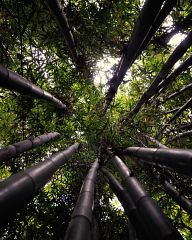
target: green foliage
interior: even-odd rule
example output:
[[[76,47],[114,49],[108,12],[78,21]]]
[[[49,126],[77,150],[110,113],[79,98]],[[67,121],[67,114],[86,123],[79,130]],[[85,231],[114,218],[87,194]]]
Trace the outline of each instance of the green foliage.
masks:
[[[144,145],[154,147],[152,143],[139,133],[139,131],[155,137],[165,144],[169,138],[184,131],[178,129],[183,124],[191,123],[191,109],[187,110],[167,128],[163,134],[158,133],[174,113],[164,114],[168,111],[184,104],[191,95],[190,91],[178,97],[161,104],[164,98],[191,82],[191,68],[184,72],[161,93],[156,95],[151,101],[146,104],[131,122],[123,124],[122,120],[134,106],[137,101],[149,86],[173,50],[171,45],[166,43],[165,35],[177,26],[178,21],[181,21],[190,14],[191,8],[190,1],[179,1],[171,13],[171,21],[168,27],[161,27],[143,53],[131,68],[125,79],[129,80],[120,87],[115,99],[107,112],[103,111],[105,93],[102,88],[94,85],[95,69],[98,61],[104,57],[120,57],[122,48],[128,41],[141,8],[141,0],[111,0],[103,0],[87,1],[77,0],[61,1],[65,13],[74,36],[78,51],[86,67],[79,70],[73,65],[69,51],[57,25],[43,1],[0,0],[0,63],[9,69],[22,75],[27,79],[49,92],[68,106],[68,112],[62,112],[47,103],[27,97],[11,91],[0,89],[0,141],[1,147],[23,140],[33,135],[37,136],[48,132],[57,131],[62,135],[59,139],[10,160],[6,165],[1,166],[0,171],[1,180],[34,164],[75,142],[82,142],[82,150],[77,154],[61,169],[54,176],[52,180],[10,223],[6,228],[1,230],[1,239],[62,239],[66,230],[84,178],[91,164],[99,154],[102,160],[109,160],[105,148],[110,147],[119,152],[124,148],[130,146],[140,146]],[[129,223],[122,211],[112,205],[113,195],[102,175],[99,175],[96,188],[95,214],[100,230],[100,239],[127,239]],[[151,169],[147,166],[137,165],[132,161],[125,159],[133,172],[163,209],[166,214],[174,221],[175,226],[179,228],[186,240],[191,239],[192,224],[191,218],[163,193],[159,183],[154,179]],[[191,181],[176,175],[178,189],[192,201]],[[191,148],[192,144],[190,136],[182,141],[170,143],[169,147]],[[108,166],[113,173],[117,175],[109,161]],[[108,73],[114,72],[116,66],[112,66]],[[179,30],[185,34],[189,28],[181,29]],[[189,55],[191,48],[181,61],[181,62]],[[108,74],[102,73],[106,78],[106,83]]]

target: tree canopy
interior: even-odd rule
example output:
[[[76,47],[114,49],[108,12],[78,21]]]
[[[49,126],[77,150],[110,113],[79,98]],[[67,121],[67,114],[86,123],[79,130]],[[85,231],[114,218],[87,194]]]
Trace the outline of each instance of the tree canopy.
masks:
[[[61,135],[50,142],[16,156],[0,166],[0,175],[2,181],[8,177],[37,163],[76,142],[81,144],[79,152],[54,174],[52,179],[27,206],[14,217],[5,228],[1,229],[1,239],[63,239],[65,234],[84,179],[92,163],[98,158],[119,180],[119,176],[115,171],[106,150],[110,148],[126,162],[133,173],[139,180],[186,240],[191,239],[192,233],[192,217],[169,196],[170,188],[188,201],[192,201],[192,184],[191,179],[167,168],[156,167],[131,159],[123,155],[124,149],[130,147],[159,147],[178,148],[188,150],[192,148],[192,97],[191,93],[192,61],[191,53],[192,47],[192,6],[190,0],[167,1],[137,0],[56,0],[52,1],[22,0],[0,0],[0,59],[2,67],[0,71],[0,140],[1,148],[28,139],[52,132],[57,132]],[[129,239],[129,222],[100,170],[96,182],[94,206],[94,217],[97,221],[99,232],[99,239]],[[19,73],[20,85],[27,83],[30,94],[13,84]],[[12,83],[8,84],[9,79]]]

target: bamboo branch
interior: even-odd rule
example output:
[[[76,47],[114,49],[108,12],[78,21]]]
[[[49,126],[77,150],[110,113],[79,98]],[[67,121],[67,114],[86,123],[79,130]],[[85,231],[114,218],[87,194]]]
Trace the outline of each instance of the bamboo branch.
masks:
[[[184,124],[183,122],[183,126],[181,123],[181,126],[178,128],[174,129],[175,131],[184,130],[188,130],[192,128],[192,123],[186,123]]]
[[[17,155],[24,152],[41,145],[49,141],[54,139],[59,136],[60,136],[60,134],[56,132],[52,132],[50,133],[44,134],[35,138],[36,137],[32,137],[20,142],[18,142],[8,146],[1,149],[0,150],[0,163],[6,162]]]
[[[177,191],[175,187],[162,177],[157,175],[157,173],[154,174],[158,181],[159,180],[163,186],[165,192],[171,197],[174,202],[175,202],[188,213],[191,215],[192,215],[192,203],[191,201],[187,199]]]
[[[49,93],[43,90],[39,87],[35,85],[31,82],[18,74],[11,71],[2,66],[0,66],[0,86],[20,93],[29,97],[31,97],[41,99],[53,104],[54,105],[59,109],[67,109],[65,104],[64,104],[59,100],[53,96]]]
[[[157,94],[159,90],[159,93],[162,93],[168,85],[176,79],[180,74],[188,69],[192,64],[192,54],[181,64],[180,65],[180,66],[175,69],[173,73],[172,73],[159,84],[156,90],[156,92]]]
[[[177,111],[182,107],[180,106],[178,107],[177,107],[173,109],[169,110],[163,113],[165,114],[165,115],[176,112]]]
[[[144,133],[140,132],[140,134],[144,136],[148,139],[153,143],[156,145],[158,146],[156,147],[163,148],[169,148],[154,138]]]

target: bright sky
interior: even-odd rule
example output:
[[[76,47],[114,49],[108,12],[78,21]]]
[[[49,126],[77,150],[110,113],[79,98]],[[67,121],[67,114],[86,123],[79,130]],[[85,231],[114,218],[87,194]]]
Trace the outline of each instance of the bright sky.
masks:
[[[112,76],[113,71],[110,69],[112,68],[114,64],[118,64],[120,58],[113,58],[106,55],[106,56],[103,57],[103,59],[99,60],[96,65],[95,70],[94,84],[97,86],[99,86],[104,87],[107,82]],[[168,43],[170,45],[173,47],[173,50],[186,36],[187,35],[180,33],[178,33],[173,36]],[[167,28],[168,29],[172,27],[173,25],[173,20],[171,16],[169,15],[168,15],[162,25],[162,26]],[[124,80],[126,81],[131,76],[131,72],[128,72]],[[174,68],[178,67],[179,63],[179,61],[175,64]],[[141,0],[141,4],[143,4],[144,0]],[[105,89],[106,88],[102,89],[105,90]]]
[[[99,60],[96,65],[95,70],[94,84],[97,86],[104,86],[107,82],[112,76],[113,71],[111,69],[113,66],[119,62],[120,58],[117,58],[107,57],[107,54],[103,59]],[[170,44],[173,48],[174,49],[186,36],[185,34],[179,33],[177,34],[175,34],[170,40],[168,44]],[[124,80],[127,81],[131,74],[129,71]],[[179,63],[180,62],[177,62],[174,67],[174,68],[178,67]]]

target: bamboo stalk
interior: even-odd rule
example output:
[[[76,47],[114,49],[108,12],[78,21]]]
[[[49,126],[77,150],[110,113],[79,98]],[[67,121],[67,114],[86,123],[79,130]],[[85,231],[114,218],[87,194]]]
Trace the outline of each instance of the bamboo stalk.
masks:
[[[140,239],[146,240],[149,239],[149,233],[145,227],[140,215],[139,214],[135,204],[134,203],[131,198],[130,195],[123,187],[119,182],[107,169],[103,168],[101,168],[102,173],[103,173],[106,178],[109,185],[112,190],[117,197],[121,204],[127,216],[131,222],[131,223],[134,227],[139,238]]]
[[[50,133],[44,134],[35,138],[36,137],[29,138],[23,141],[18,142],[8,146],[1,149],[0,150],[0,163],[6,162],[17,155],[24,152],[41,145],[49,141],[54,139],[61,135],[57,132],[52,132]]]
[[[137,207],[137,208],[142,219],[142,220],[150,233],[150,240],[155,239],[159,240],[168,239],[183,239],[179,232],[176,230],[167,217],[158,206],[156,202],[151,199],[148,194],[136,178],[131,176],[131,172],[128,168],[118,156],[112,155],[112,162],[115,167],[116,167],[122,178],[125,186],[127,190],[130,195],[132,200]]]
[[[172,73],[159,84],[156,90],[156,94],[159,90],[159,93],[162,93],[168,85],[176,79],[180,74],[188,69],[192,64],[192,53],[182,64],[173,71],[173,73]]]
[[[171,99],[174,98],[179,95],[188,90],[191,90],[192,88],[192,83],[189,84],[180,89],[178,89],[178,90],[167,97],[161,102],[161,104],[166,102]]]
[[[59,27],[69,48],[73,61],[75,62],[78,67],[79,63],[79,58],[78,53],[76,49],[74,38],[71,31],[67,18],[65,15],[65,14],[59,1],[57,0],[46,0],[45,2],[48,8],[53,16]]]
[[[175,120],[177,118],[187,109],[192,106],[192,96],[184,105],[179,108],[173,117],[169,119],[167,123],[169,124]],[[166,127],[163,127],[161,130],[161,134],[165,129]]]
[[[14,214],[30,201],[39,190],[44,187],[46,183],[50,180],[52,176],[65,162],[67,160],[71,157],[71,155],[77,151],[79,147],[79,143],[76,143],[69,147],[65,150],[57,153],[53,155],[45,160],[25,170],[13,175],[0,183],[0,213],[1,211],[0,225],[1,227],[5,225]]]
[[[67,240],[89,240],[91,235],[92,215],[92,208],[94,201],[94,187],[96,179],[97,173],[97,171],[99,167],[99,163],[98,159],[96,159],[89,171],[85,179],[81,188],[79,196],[74,210],[72,215],[70,224],[69,225],[64,239]]]
[[[176,190],[172,184],[171,184],[166,180],[162,180],[161,182],[164,188],[164,190],[173,200],[175,202],[188,213],[191,215],[192,215],[192,203],[191,201],[187,199]]]
[[[133,157],[133,159],[157,166],[158,166],[172,170],[187,176],[192,177],[192,171],[191,167],[192,163],[192,152],[191,150],[179,149],[173,149],[167,148],[169,149],[163,148],[165,149],[159,148],[153,148],[133,147],[129,147],[124,150],[124,154],[128,156],[129,157]]]
[[[144,133],[143,133],[139,132],[153,143],[157,145],[157,147],[162,148],[169,148],[163,144],[156,139]]]
[[[162,177],[161,173],[157,174],[158,173],[154,173],[154,175],[157,179],[158,180],[162,183],[164,191],[171,197],[173,201],[174,201],[188,213],[192,215],[192,203],[191,201],[187,199],[176,190],[172,184],[171,184],[166,180]],[[155,142],[157,146],[161,148],[169,148],[167,147],[155,139],[154,144]],[[164,173],[166,173],[170,175],[169,171],[168,171],[164,169]]]
[[[176,108],[169,110],[163,113],[165,114],[165,115],[176,112],[177,111],[182,107],[180,106],[181,107],[176,107]]]
[[[192,130],[189,131],[181,133],[170,139],[168,139],[167,144],[169,144],[169,143],[177,140],[185,137],[192,136]]]
[[[54,105],[55,105],[56,108],[61,109],[67,109],[65,104],[64,104],[59,100],[53,96],[49,93],[43,90],[39,87],[35,85],[31,82],[24,78],[18,74],[11,71],[2,66],[0,66],[0,86],[20,93],[27,96],[44,100]]]

